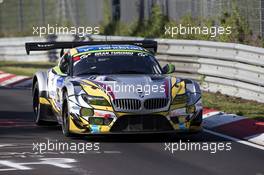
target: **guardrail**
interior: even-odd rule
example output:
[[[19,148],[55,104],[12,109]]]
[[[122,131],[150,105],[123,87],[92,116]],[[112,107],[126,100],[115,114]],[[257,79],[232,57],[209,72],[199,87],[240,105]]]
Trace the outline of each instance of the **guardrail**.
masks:
[[[176,66],[176,76],[186,78],[190,78],[199,81],[203,90],[213,92],[220,92],[228,95],[261,102],[264,102],[264,49],[240,44],[204,41],[184,40],[156,39],[159,44],[157,58],[161,64],[171,63]],[[46,40],[38,37],[26,37],[24,38],[10,38],[0,39],[0,60],[18,60],[20,61],[47,60],[47,52],[34,52],[29,56],[25,55],[24,44],[25,42],[34,41],[42,41]],[[142,38],[111,36],[91,36],[95,40],[111,40],[144,39]],[[56,40],[67,41],[73,40],[73,37],[69,36],[59,36]]]

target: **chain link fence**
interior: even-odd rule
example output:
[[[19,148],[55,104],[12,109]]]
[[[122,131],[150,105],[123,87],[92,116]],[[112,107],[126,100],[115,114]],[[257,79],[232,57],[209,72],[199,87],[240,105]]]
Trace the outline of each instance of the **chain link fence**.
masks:
[[[264,0],[132,0],[80,0],[0,0],[0,36],[19,36],[32,35],[32,26],[45,26],[48,24],[52,25],[71,26],[97,26],[102,24],[109,14],[110,20],[120,20],[123,22],[131,23],[139,19],[145,19],[149,17],[152,5],[156,3],[160,5],[163,12],[172,19],[177,20],[186,15],[190,15],[194,17],[200,17],[217,19],[222,12],[230,12],[235,4],[236,4],[242,16],[245,18],[254,34],[257,35],[264,36],[264,29],[263,24],[264,14]]]
[[[47,26],[47,24],[54,26],[78,26],[97,25],[102,22],[102,12],[100,6],[103,5],[102,0],[100,4],[94,0],[87,1],[85,0],[60,0],[56,1],[52,0],[4,0],[0,5],[0,36],[17,36],[32,35],[32,26]]]

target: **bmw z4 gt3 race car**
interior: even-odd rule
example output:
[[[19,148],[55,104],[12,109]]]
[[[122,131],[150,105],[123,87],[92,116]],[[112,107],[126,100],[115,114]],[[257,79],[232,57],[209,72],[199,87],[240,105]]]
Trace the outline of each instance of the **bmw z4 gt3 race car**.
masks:
[[[169,75],[175,71],[174,65],[168,64],[161,68],[154,55],[157,49],[157,42],[153,41],[144,40],[142,41],[113,41],[71,42],[48,42],[26,43],[26,50],[28,54],[32,51],[36,51],[56,49],[62,49],[60,59],[58,65],[46,71],[39,71],[34,75],[32,91],[33,97],[33,107],[35,115],[35,121],[37,125],[47,124],[47,121],[57,121],[62,127],[62,131],[65,136],[70,136],[74,134],[122,133],[130,132],[188,132],[192,133],[201,131],[202,113],[201,92],[199,86],[195,81]]]

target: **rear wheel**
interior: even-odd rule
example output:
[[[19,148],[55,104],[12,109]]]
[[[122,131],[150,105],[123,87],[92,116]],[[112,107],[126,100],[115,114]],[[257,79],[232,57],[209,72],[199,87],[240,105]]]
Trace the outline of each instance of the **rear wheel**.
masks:
[[[46,106],[40,103],[39,99],[40,95],[38,84],[38,82],[36,82],[34,86],[33,93],[33,108],[35,115],[35,119],[34,119],[36,124],[39,125],[44,125],[45,123],[44,118],[46,117],[48,110]]]
[[[72,133],[70,131],[70,116],[68,106],[67,95],[68,94],[64,93],[63,102],[62,118],[62,128],[63,134],[67,137],[73,136],[72,135]]]

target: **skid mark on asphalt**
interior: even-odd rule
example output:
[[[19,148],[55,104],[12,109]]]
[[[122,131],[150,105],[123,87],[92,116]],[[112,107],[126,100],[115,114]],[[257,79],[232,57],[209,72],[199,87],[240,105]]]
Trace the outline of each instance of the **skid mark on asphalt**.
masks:
[[[103,151],[103,153],[110,154],[120,154],[122,152],[120,151]]]
[[[31,121],[27,121],[19,119],[0,119],[0,127],[36,127],[36,125]]]

